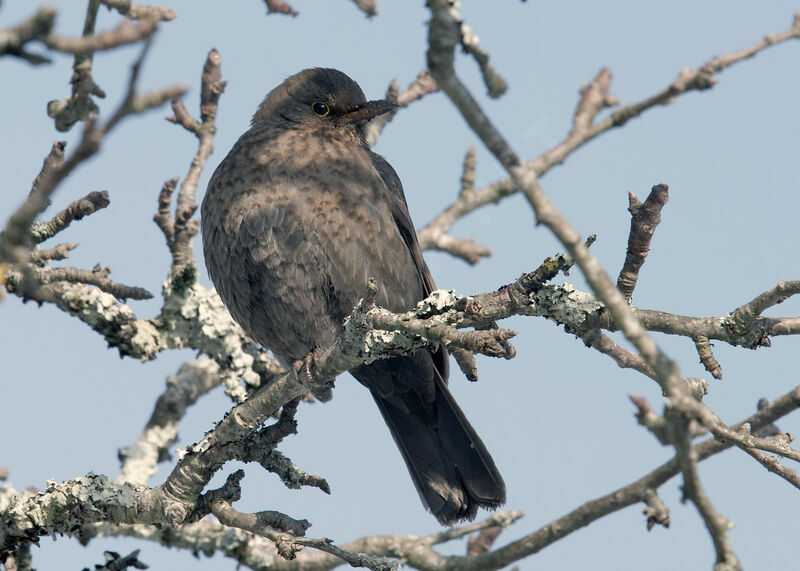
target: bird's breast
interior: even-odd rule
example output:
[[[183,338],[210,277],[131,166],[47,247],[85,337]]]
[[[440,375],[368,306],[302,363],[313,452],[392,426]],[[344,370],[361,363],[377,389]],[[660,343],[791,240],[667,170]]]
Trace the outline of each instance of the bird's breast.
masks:
[[[390,308],[405,309],[422,296],[416,269],[391,213],[386,188],[364,148],[320,137],[304,137],[289,133],[276,140],[239,142],[213,175],[203,209],[207,265],[218,291],[235,318],[253,338],[272,349],[284,362],[302,358],[310,349],[332,343],[343,320],[364,294],[369,277],[379,283],[379,303]],[[216,206],[209,210],[205,203],[211,201]]]

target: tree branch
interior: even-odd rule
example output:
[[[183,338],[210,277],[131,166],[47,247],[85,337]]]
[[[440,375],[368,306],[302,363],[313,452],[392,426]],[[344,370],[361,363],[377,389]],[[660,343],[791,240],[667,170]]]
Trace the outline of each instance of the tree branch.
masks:
[[[727,68],[756,55],[767,48],[800,37],[800,13],[797,14],[791,28],[778,34],[769,34],[762,40],[745,49],[712,58],[695,70],[684,69],[677,79],[661,90],[639,102],[629,104],[596,121],[598,114],[607,107],[618,105],[618,100],[610,92],[611,72],[604,67],[587,86],[581,88],[581,97],[573,117],[571,129],[567,137],[550,149],[538,156],[525,162],[523,166],[531,169],[537,177],[542,177],[553,167],[563,163],[574,151],[601,135],[658,106],[671,104],[684,94],[713,87],[716,80],[715,76]],[[517,193],[521,187],[512,177],[507,177],[475,190],[467,200],[460,198],[437,216],[431,224],[447,221],[446,231],[456,221],[475,210],[488,204],[495,204],[507,197]],[[424,227],[421,232],[426,249],[433,247]]]
[[[638,275],[649,251],[650,244],[656,228],[661,219],[660,214],[661,210],[668,200],[668,185],[660,184],[653,187],[644,203],[640,202],[633,193],[629,191],[629,211],[632,215],[626,258],[617,281],[617,287],[629,303],[638,280]]]

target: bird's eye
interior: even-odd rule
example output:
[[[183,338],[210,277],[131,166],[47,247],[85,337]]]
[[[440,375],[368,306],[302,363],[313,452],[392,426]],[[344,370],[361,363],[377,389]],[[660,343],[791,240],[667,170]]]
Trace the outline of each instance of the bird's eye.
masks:
[[[326,103],[320,102],[315,102],[311,104],[312,111],[318,116],[323,117],[327,116],[330,112],[330,107]]]

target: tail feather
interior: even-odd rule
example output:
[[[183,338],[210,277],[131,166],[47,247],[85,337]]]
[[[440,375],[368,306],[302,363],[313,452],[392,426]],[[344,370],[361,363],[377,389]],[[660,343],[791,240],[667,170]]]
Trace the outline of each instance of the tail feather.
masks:
[[[401,452],[422,502],[437,518],[442,525],[450,525],[460,520],[473,520],[479,507],[495,508],[505,502],[505,485],[486,447],[470,424],[438,374],[436,374],[435,400],[426,406],[434,406],[433,415],[428,415],[429,421],[417,415],[401,409],[373,392],[373,396],[396,443]],[[413,398],[411,394],[406,393],[405,398]]]

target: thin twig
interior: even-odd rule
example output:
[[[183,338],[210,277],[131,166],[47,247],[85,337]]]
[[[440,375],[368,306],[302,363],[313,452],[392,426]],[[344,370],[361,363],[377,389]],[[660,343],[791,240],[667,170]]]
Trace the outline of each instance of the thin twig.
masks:
[[[715,571],[738,571],[741,567],[727,533],[732,526],[731,522],[717,512],[701,484],[697,468],[698,455],[696,449],[691,442],[688,431],[680,435],[673,435],[672,441],[676,448],[676,458],[684,476],[683,492],[684,500],[688,499],[695,505],[711,537],[717,556]],[[672,427],[688,427],[687,423],[672,423]]]
[[[369,18],[373,17],[377,15],[377,8],[375,0],[353,0],[354,4]]]
[[[722,379],[722,371],[721,366],[714,356],[711,347],[708,337],[704,335],[698,335],[693,338],[697,352],[701,362],[706,370],[716,379]]]
[[[55,22],[56,12],[55,8],[44,4],[35,14],[13,27],[0,30],[0,56],[9,55],[21,58],[34,65],[42,64],[51,62],[50,58],[25,51],[25,45],[29,42],[46,37],[50,34]]]
[[[94,35],[85,35],[80,38],[70,38],[54,35],[47,36],[44,41],[48,48],[61,52],[76,55],[84,55],[115,48],[124,45],[135,43],[151,36],[157,29],[157,19],[146,18],[136,22],[124,20],[114,29]]]
[[[281,14],[289,15],[294,17],[299,14],[284,0],[264,0],[267,8],[267,13],[270,14],[274,13]]]
[[[145,19],[153,19],[161,21],[170,21],[178,16],[173,10],[166,8],[133,4],[130,0],[100,0],[100,2],[110,8],[114,9],[122,15],[134,20]]]
[[[412,103],[421,99],[428,94],[436,92],[438,88],[427,70],[422,70],[403,93],[399,92],[399,85],[396,79],[392,79],[385,95],[386,100],[396,103],[398,108],[383,114],[370,121],[365,127],[364,136],[369,146],[373,146],[377,141],[382,131],[395,116],[399,108],[407,107]]]
[[[597,137],[656,107],[673,103],[681,96],[692,91],[711,88],[719,72],[759,53],[768,47],[800,37],[800,12],[795,18],[791,28],[778,34],[768,34],[765,38],[745,49],[713,58],[694,70],[684,70],[677,79],[656,93],[638,102],[626,105],[607,116],[595,122],[597,115],[605,108],[620,103],[610,92],[611,73],[604,67],[586,87],[582,88],[580,100],[573,117],[571,130],[563,140],[539,156],[525,162],[525,166],[530,167],[538,177],[542,177],[553,167],[563,163],[573,152]],[[488,204],[495,204],[519,191],[520,187],[512,177],[507,177],[475,190],[468,201],[457,200],[446,208],[428,225],[450,224],[442,227],[445,233],[455,221]],[[432,242],[424,241],[430,248]],[[425,234],[426,226],[420,233]]]
[[[73,221],[77,221],[99,210],[107,207],[110,203],[108,192],[104,190],[99,192],[95,191],[91,192],[84,197],[73,202],[47,222],[33,223],[31,227],[32,239],[34,243],[40,243],[54,236],[69,226]]]
[[[668,200],[668,185],[660,184],[653,187],[644,204],[631,192],[629,192],[629,211],[631,215],[631,225],[628,240],[626,257],[617,281],[617,287],[629,303],[637,282],[639,273],[649,251],[651,241],[657,226],[661,219],[661,210]]]

